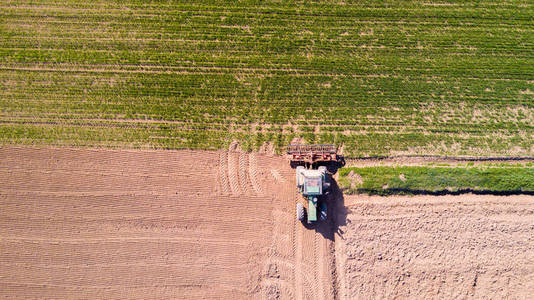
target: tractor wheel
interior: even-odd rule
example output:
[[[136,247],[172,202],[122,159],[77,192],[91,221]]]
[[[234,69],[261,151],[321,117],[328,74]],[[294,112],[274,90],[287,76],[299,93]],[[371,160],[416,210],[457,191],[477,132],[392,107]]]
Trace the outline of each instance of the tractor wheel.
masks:
[[[303,221],[305,216],[305,210],[302,204],[303,203],[297,203],[296,208],[297,215],[297,219],[300,221]]]

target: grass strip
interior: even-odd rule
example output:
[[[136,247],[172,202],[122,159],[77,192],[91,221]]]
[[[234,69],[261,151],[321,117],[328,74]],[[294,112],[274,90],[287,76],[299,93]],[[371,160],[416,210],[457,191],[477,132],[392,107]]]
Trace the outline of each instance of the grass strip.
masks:
[[[513,165],[506,167],[490,167],[486,166],[460,167],[399,166],[355,167],[340,169],[339,174],[339,183],[345,193],[352,194],[366,193],[373,195],[392,195],[397,194],[406,195],[429,194],[458,194],[468,192],[487,194],[529,194],[534,193],[534,168],[520,165]]]

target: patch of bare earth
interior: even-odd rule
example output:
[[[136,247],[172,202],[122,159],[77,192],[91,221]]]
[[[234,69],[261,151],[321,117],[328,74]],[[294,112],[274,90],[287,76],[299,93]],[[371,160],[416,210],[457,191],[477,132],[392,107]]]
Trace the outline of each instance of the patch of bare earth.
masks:
[[[236,151],[122,151],[67,149],[39,149],[6,147],[0,150],[0,298],[51,298],[250,299],[487,298],[529,298],[534,292],[534,198],[527,196],[500,197],[479,195],[396,197],[343,196],[335,189],[330,198],[329,214],[338,218],[316,227],[304,226],[295,219],[295,203],[302,200],[295,190],[294,173],[285,159],[267,154],[247,153]]]
[[[422,299],[437,298],[443,299],[466,298],[528,299],[534,294],[534,198],[530,196],[518,196],[502,197],[465,194],[460,196],[439,196],[393,197],[345,196],[346,213],[338,215],[340,237],[336,237],[336,260],[338,273],[339,299],[414,298]]]
[[[177,299],[332,299],[334,295],[333,276],[333,238],[328,239],[323,231],[305,228],[296,221],[295,205],[299,198],[295,190],[294,173],[284,158],[239,152],[177,151],[129,151],[54,149],[0,148],[0,293],[0,298],[24,298]]]

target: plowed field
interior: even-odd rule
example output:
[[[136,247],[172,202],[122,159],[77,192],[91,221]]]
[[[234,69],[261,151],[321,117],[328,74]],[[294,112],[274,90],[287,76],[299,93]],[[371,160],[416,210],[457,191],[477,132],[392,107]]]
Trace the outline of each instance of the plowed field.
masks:
[[[294,172],[283,159],[235,152],[174,151],[122,151],[4,148],[0,152],[0,298],[155,298],[222,299],[271,298],[332,298],[333,245],[325,232],[306,229],[296,223],[294,209],[297,198],[294,186]]]
[[[294,187],[294,172],[284,159],[255,153],[191,151],[122,151],[67,149],[0,148],[0,299],[25,298],[258,299],[478,298],[529,298],[534,292],[534,200],[527,196],[504,197],[473,195],[435,197],[389,197],[343,196],[335,191],[330,198],[330,222],[312,229],[295,221],[295,204],[299,198]]]
[[[534,293],[534,200],[532,196],[520,196],[506,197],[466,194],[461,196],[374,197],[352,196],[344,198],[348,214],[338,215],[346,225],[340,227],[344,237],[336,240],[337,271],[340,279],[339,294],[341,299],[368,299],[372,298],[399,299],[417,298],[422,299],[471,299],[530,299]]]

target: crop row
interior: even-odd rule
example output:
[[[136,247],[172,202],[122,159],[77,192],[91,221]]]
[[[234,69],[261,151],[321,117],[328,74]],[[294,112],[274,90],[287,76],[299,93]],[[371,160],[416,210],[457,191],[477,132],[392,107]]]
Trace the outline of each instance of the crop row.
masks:
[[[243,148],[247,150],[257,149],[266,143],[272,143],[278,151],[283,151],[285,145],[290,143],[299,136],[305,143],[331,143],[342,144],[349,149],[344,152],[349,157],[356,157],[374,155],[382,156],[387,155],[392,151],[396,153],[413,153],[415,149],[422,154],[471,155],[470,149],[477,149],[479,155],[525,155],[527,152],[509,152],[515,147],[530,147],[530,144],[525,144],[520,137],[515,136],[498,138],[473,136],[467,137],[452,136],[447,134],[437,135],[420,135],[412,133],[404,134],[380,133],[369,133],[345,135],[341,133],[298,134],[294,133],[285,134],[273,132],[264,132],[252,134],[245,132],[238,132],[230,133],[226,131],[210,130],[178,130],[165,126],[161,128],[138,128],[130,126],[120,127],[107,127],[64,125],[46,126],[42,124],[2,124],[0,126],[0,143],[18,143],[63,145],[98,146],[109,143],[129,147],[176,149],[190,148],[215,149],[228,146],[232,140],[239,140]],[[464,148],[456,149],[460,143]]]
[[[143,52],[118,51],[114,52],[47,49],[43,50],[13,49],[0,49],[0,63],[4,64],[15,63],[37,63],[46,62],[52,64],[88,64],[101,65],[126,64],[131,65],[146,64],[150,65],[191,66],[190,72],[201,71],[206,67],[227,68],[234,69],[236,73],[240,73],[241,69],[248,69],[255,68],[266,69],[273,68],[273,73],[282,72],[286,73],[294,69],[333,75],[350,74],[366,75],[383,74],[389,74],[401,76],[436,76],[440,79],[476,78],[529,80],[534,77],[534,69],[531,63],[532,58],[508,57],[480,58],[476,59],[469,56],[441,56],[437,54],[424,57],[418,57],[414,55],[405,57],[393,57],[391,53],[375,59],[370,60],[363,57],[351,57],[344,60],[340,57],[314,57],[308,60],[304,57],[295,57],[295,60],[284,59],[267,61],[261,57],[228,58],[223,56],[219,57],[212,57],[200,54],[187,56],[180,52],[173,53]],[[183,61],[196,62],[183,65]]]

